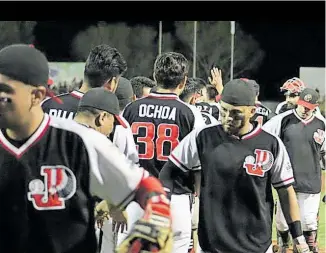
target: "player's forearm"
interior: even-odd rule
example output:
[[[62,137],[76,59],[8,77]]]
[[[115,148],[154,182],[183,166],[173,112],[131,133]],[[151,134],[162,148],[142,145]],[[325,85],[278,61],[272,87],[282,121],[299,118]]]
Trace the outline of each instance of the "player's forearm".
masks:
[[[135,199],[143,209],[146,209],[150,204],[152,209],[152,210],[166,216],[170,216],[170,204],[166,197],[166,194],[161,183],[157,178],[153,177],[149,177],[143,178],[140,183],[136,192]]]
[[[297,198],[294,190],[292,186],[290,186],[286,188],[281,188],[277,190],[281,206],[283,213],[288,225],[289,225],[289,229],[293,238],[298,238],[296,237],[302,236],[302,231],[300,219],[300,213]]]

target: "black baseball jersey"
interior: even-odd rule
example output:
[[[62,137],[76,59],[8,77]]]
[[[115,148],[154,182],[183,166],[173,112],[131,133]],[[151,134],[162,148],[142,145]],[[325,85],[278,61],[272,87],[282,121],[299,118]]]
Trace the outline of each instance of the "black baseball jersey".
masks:
[[[212,124],[216,124],[220,122],[215,119],[217,118],[214,118],[211,114],[203,112],[201,112],[201,114],[203,118],[206,125]]]
[[[75,90],[69,93],[67,93],[57,96],[62,100],[62,104],[57,103],[57,102],[51,98],[43,101],[42,105],[43,111],[47,113],[51,116],[61,118],[73,119],[78,109],[78,105],[81,98],[83,97],[84,93]],[[109,137],[112,142],[130,159],[134,162],[138,164],[138,155],[129,124],[123,117],[115,115],[114,127],[113,130]]]
[[[139,159],[140,165],[150,172],[154,176],[158,177],[159,172],[167,160],[171,152],[187,134],[195,128],[205,125],[203,119],[199,110],[181,101],[177,95],[172,93],[165,93],[151,92],[148,96],[135,101],[126,106],[122,114],[130,125],[134,136],[134,140],[138,149]]]
[[[53,99],[51,98],[45,99],[42,103],[42,107],[43,111],[51,116],[62,118],[64,118],[73,119],[77,111],[79,102],[84,93],[75,90],[69,93],[62,94],[57,96],[62,100],[62,102],[64,103],[60,104]]]
[[[97,248],[94,227],[94,205],[92,195],[108,200],[111,204],[126,206],[133,196],[144,172],[141,168],[131,163],[108,138],[95,131],[70,120],[54,118],[45,114],[43,121],[33,135],[24,141],[11,141],[3,128],[0,132],[0,252],[21,253],[95,253]]]
[[[272,229],[273,205],[272,187],[286,187],[294,182],[291,164],[286,150],[280,139],[262,130],[256,122],[254,129],[249,133],[240,138],[226,134],[221,125],[209,125],[198,131],[194,130],[182,140],[172,153],[162,170],[160,178],[165,188],[171,189],[177,186],[173,180],[169,179],[167,181],[162,177],[165,171],[171,171],[173,176],[174,172],[181,171],[185,173],[201,169],[202,177],[200,199],[199,228],[198,232],[200,245],[203,250],[208,252],[239,253],[247,252],[258,253],[266,252],[272,242]],[[173,185],[166,185],[173,181]]]
[[[264,105],[260,102],[259,102],[257,103],[256,104],[256,112],[252,119],[251,118],[252,123],[254,121],[258,122],[261,126],[265,124],[268,120],[274,116],[271,110]]]
[[[195,105],[201,112],[208,113],[213,116],[216,120],[220,120],[220,112],[219,103],[214,103],[198,102],[200,103],[196,103]]]
[[[289,108],[286,101],[282,101],[284,102],[279,103],[276,108],[275,110],[275,114],[279,114],[292,109],[294,108]]]
[[[280,114],[274,117],[264,125],[264,129],[280,137],[287,149],[294,170],[295,182],[294,187],[297,192],[313,194],[321,192],[321,170],[320,163],[322,150],[325,150],[325,122],[319,118],[313,115],[310,119],[305,120],[300,118],[295,109]]]

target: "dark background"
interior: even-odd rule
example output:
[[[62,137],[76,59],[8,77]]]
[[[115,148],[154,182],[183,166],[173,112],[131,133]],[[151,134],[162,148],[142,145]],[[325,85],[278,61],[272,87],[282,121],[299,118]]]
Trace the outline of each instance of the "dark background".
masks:
[[[253,36],[259,42],[260,46],[265,52],[265,57],[258,71],[251,78],[256,79],[263,87],[261,95],[263,99],[280,99],[279,88],[286,80],[292,77],[299,76],[299,67],[325,67],[325,22],[304,22],[300,21],[286,22],[242,22],[238,22],[245,31]],[[88,21],[69,22],[65,21],[39,21],[35,29],[35,45],[47,54],[49,61],[72,61],[69,54],[71,41],[76,34],[90,25],[96,24],[96,21],[92,22]],[[172,21],[167,22],[163,21],[163,30],[169,30],[173,32],[174,27]],[[129,21],[128,25],[144,24],[158,27],[158,21],[154,22],[144,22],[138,23]],[[60,34],[60,37],[53,38],[52,34]]]

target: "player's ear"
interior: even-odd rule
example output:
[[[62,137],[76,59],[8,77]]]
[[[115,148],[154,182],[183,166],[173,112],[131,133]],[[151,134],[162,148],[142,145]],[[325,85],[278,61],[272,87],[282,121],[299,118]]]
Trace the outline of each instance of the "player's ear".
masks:
[[[249,106],[249,111],[250,117],[253,117],[256,111],[256,107],[252,106],[250,108]]]
[[[105,112],[101,112],[100,114],[95,117],[95,122],[94,122],[96,127],[98,128],[104,125]]]
[[[112,92],[115,93],[116,90],[118,86],[119,78],[120,77],[114,77],[112,78],[105,83],[103,87]]]
[[[178,87],[181,91],[182,90],[185,88],[186,82],[188,78],[186,75],[183,80],[181,82]]]
[[[103,126],[105,124],[105,120],[107,116],[107,113],[105,112],[101,112],[98,117],[98,120],[99,126]]]
[[[33,106],[36,105],[40,104],[44,99],[46,96],[46,88],[43,86],[38,86],[40,87],[36,87],[31,90],[32,96],[32,101],[31,101]]]

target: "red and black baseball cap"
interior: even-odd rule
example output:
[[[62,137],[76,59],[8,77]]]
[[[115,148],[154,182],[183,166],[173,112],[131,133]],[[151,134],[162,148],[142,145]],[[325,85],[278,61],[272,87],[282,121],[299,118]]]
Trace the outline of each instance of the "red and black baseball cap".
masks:
[[[49,68],[48,61],[45,55],[40,51],[34,47],[24,44],[14,44],[3,48],[0,51],[0,73],[14,80],[19,81],[25,84],[35,86],[42,86],[46,87],[48,96],[54,98],[55,101],[62,103],[62,101],[52,93],[48,86],[49,80]]]
[[[311,110],[315,109],[319,104],[318,105],[319,98],[319,94],[316,90],[309,88],[305,88],[301,93],[299,97],[299,99],[297,103],[299,105],[301,105]]]

